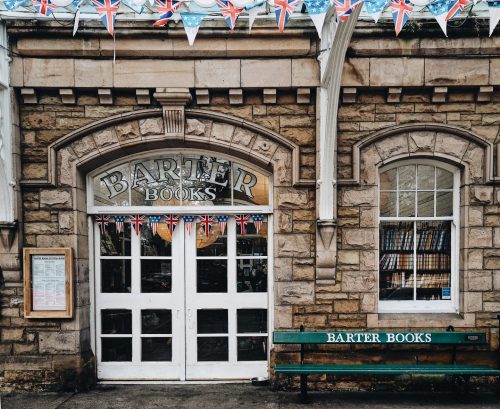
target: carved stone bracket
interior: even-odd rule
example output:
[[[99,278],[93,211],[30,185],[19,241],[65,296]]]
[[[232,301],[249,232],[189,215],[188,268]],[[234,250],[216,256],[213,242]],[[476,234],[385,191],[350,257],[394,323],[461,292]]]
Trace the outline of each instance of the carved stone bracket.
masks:
[[[335,220],[318,220],[317,223],[318,234],[319,240],[317,240],[317,261],[316,278],[319,280],[335,280],[335,270],[337,254],[336,255],[337,237],[337,225]]]
[[[180,138],[184,137],[185,112],[185,108],[192,98],[190,91],[186,88],[157,88],[153,96],[163,107],[163,117],[165,133],[165,136],[176,138]]]
[[[0,222],[0,243],[4,251],[5,252],[9,252],[11,249],[15,239],[17,232],[18,225],[17,221],[13,222]]]

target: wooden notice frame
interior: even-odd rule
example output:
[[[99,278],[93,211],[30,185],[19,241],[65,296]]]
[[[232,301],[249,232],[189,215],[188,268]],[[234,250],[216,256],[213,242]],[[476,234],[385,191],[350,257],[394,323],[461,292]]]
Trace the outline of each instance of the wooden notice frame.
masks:
[[[73,253],[71,248],[23,248],[24,293],[24,318],[72,318],[73,314]]]

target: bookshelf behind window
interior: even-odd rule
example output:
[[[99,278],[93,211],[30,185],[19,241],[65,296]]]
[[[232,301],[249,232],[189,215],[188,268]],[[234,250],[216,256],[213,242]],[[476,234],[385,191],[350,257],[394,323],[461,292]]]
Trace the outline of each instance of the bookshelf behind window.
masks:
[[[451,282],[451,221],[413,221],[411,222],[380,222],[380,257],[379,261],[380,279],[380,300],[434,300],[449,299]]]

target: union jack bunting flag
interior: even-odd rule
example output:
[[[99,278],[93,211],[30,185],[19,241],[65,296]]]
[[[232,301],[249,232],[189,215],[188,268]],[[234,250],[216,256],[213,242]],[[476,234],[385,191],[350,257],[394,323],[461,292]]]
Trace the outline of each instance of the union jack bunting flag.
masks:
[[[342,21],[345,21],[352,12],[357,6],[361,4],[362,0],[334,0],[334,4],[338,19]]]
[[[148,217],[149,225],[151,229],[153,236],[157,234],[158,224],[159,224],[161,220],[161,216],[155,215]]]
[[[283,32],[287,22],[292,13],[294,12],[297,5],[299,4],[300,0],[275,0],[274,2],[276,9],[275,8],[276,23],[278,27],[280,32]]]
[[[396,35],[399,35],[402,29],[408,20],[413,9],[412,3],[408,0],[393,0],[390,5],[392,10],[393,19],[395,27]]]
[[[165,223],[167,224],[170,234],[172,235],[179,221],[179,217],[171,214],[165,216]]]
[[[183,1],[173,0],[155,0],[157,10],[160,15],[158,20],[152,25],[157,26],[165,26],[172,17],[176,10],[182,5]]]
[[[264,219],[264,215],[259,214],[257,215],[252,215],[251,218],[254,225],[256,229],[256,232],[259,233],[259,232],[262,227]]]
[[[126,219],[126,217],[124,216],[115,216],[114,219],[115,224],[117,233],[120,233],[124,231],[124,223]]]
[[[41,14],[45,16],[50,16],[55,8],[57,8],[57,6],[50,1],[52,0],[33,0],[32,3],[36,11]]]
[[[199,219],[202,229],[205,235],[205,236],[209,236],[209,234],[212,228],[212,224],[214,223],[214,219],[212,216],[204,215],[199,218]]]
[[[453,18],[464,10],[466,6],[468,6],[471,2],[471,0],[451,0],[449,5],[449,9],[447,14],[446,17],[446,21],[448,21]]]
[[[226,229],[229,216],[225,215],[220,215],[218,216],[217,217],[217,221],[219,225],[221,235],[224,235]]]
[[[130,222],[134,229],[137,235],[139,235],[139,232],[141,227],[145,222],[145,216],[135,215],[130,217]]]
[[[236,224],[240,226],[240,233],[243,237],[245,235],[246,231],[246,225],[249,221],[250,223],[250,217],[247,215],[237,215],[235,218]]]
[[[246,9],[242,8],[233,6],[235,5],[231,1],[225,0],[216,0],[216,2],[219,7],[219,11],[222,15],[231,31],[234,31],[236,23],[240,14]]]
[[[97,224],[99,227],[102,235],[105,235],[106,233],[106,229],[110,222],[110,216],[102,216],[98,215],[95,219]]]
[[[185,227],[188,234],[191,234],[193,224],[195,220],[195,216],[189,215],[185,216],[183,216],[183,219],[185,223]]]
[[[115,18],[119,8],[120,0],[91,0],[93,4],[95,9],[99,14],[107,30],[111,36],[114,36],[114,24]]]

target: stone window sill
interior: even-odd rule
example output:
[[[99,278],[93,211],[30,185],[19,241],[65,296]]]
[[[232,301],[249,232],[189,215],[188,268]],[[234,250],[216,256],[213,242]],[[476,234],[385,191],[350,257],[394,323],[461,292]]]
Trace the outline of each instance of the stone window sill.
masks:
[[[427,314],[420,313],[416,314],[398,314],[385,313],[381,314],[367,314],[367,328],[440,328],[444,330],[450,325],[459,328],[464,328],[475,327],[475,314],[470,313],[460,314],[451,313]]]

